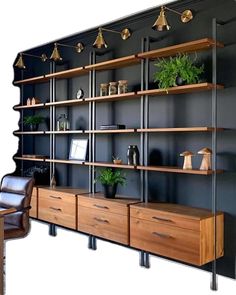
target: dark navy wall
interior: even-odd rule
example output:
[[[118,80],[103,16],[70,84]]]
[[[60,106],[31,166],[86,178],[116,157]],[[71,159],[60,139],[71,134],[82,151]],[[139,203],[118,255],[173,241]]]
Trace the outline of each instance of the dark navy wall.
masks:
[[[218,40],[225,43],[225,48],[218,50],[218,83],[225,84],[225,89],[218,92],[218,126],[230,129],[219,134],[217,147],[218,151],[218,168],[226,170],[224,174],[217,176],[217,209],[225,212],[225,256],[218,261],[218,273],[235,278],[236,231],[236,136],[236,118],[235,114],[236,106],[236,44],[235,39],[236,27],[233,21],[223,26],[218,28]],[[205,1],[179,1],[169,6],[182,12],[186,7],[195,11],[195,18],[190,24],[182,24],[176,15],[168,12],[168,19],[172,27],[169,32],[155,32],[151,28],[159,12],[159,8],[112,23],[107,27],[119,30],[127,26],[133,31],[132,37],[124,43],[117,34],[103,33],[109,46],[107,50],[97,50],[97,62],[141,52],[141,38],[147,36],[163,39],[150,44],[150,49],[158,48],[198,39],[212,36],[212,17],[225,21],[235,17],[236,13],[236,2],[232,0],[207,0]],[[176,127],[211,126],[211,91],[199,93],[150,97],[150,110],[149,123],[150,127]],[[174,202],[191,206],[211,208],[211,177],[193,175],[169,174],[149,172],[149,201],[163,201]],[[183,159],[178,155],[185,150],[190,150],[195,153],[203,147],[211,147],[211,134],[201,133],[185,133],[175,134],[149,134],[149,154],[150,164],[181,166]],[[124,124],[129,128],[140,128],[140,99],[109,103],[98,103],[96,111],[96,129],[102,124]],[[96,135],[96,161],[110,161],[113,155],[120,156],[125,163],[128,144],[140,145],[140,136],[135,134],[119,134],[117,135]],[[64,59],[64,63],[55,67],[57,71],[89,64],[89,56],[96,34],[95,29],[57,41],[72,44],[83,42],[87,48],[80,54],[74,53],[72,49],[60,47],[60,51]],[[128,79],[130,91],[140,89],[141,65],[137,65],[113,71],[105,71],[97,73],[96,78],[97,96],[100,82],[118,81],[120,79]],[[59,185],[67,185],[88,188],[88,167],[83,167],[71,165],[57,164],[56,168]],[[57,80],[56,85],[56,100],[62,100],[75,98],[78,88],[82,87],[87,98],[89,94],[89,76],[85,75],[67,80]],[[88,128],[89,116],[88,105],[65,108],[61,107],[56,109],[56,116],[66,112],[70,120],[71,129]],[[37,136],[33,138],[25,137],[24,153],[49,154],[49,136]],[[119,188],[119,193],[132,196],[140,196],[139,172],[126,170],[128,185],[123,188]],[[88,138],[84,135],[62,135],[56,137],[56,158],[68,159],[69,145],[71,138]],[[24,101],[30,96],[36,96],[45,102],[49,100],[49,83],[24,86]],[[26,58],[28,70],[24,72],[24,78],[49,73],[49,63],[44,64],[34,59]],[[206,78],[211,83],[211,71],[212,67],[211,50],[205,52],[197,53],[197,61],[205,64]],[[49,56],[53,48],[53,43],[38,47],[30,52],[36,54],[40,54],[44,52]],[[150,87],[153,80],[154,62],[150,62]],[[201,158],[197,156],[193,158],[193,166],[199,168]],[[49,117],[49,110],[36,111],[44,116]],[[15,80],[20,79],[20,72],[15,70]],[[33,164],[25,163],[25,168]],[[26,115],[33,111],[25,111]],[[45,131],[46,126],[40,126]]]

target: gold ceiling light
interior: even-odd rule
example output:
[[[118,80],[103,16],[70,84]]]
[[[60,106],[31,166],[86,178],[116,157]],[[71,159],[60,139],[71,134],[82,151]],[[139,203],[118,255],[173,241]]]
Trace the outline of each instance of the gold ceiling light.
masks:
[[[54,43],[54,48],[52,53],[50,59],[54,60],[55,62],[57,61],[61,61],[62,59],[62,58],[59,51],[58,46],[64,47],[73,48],[75,49],[77,53],[81,53],[84,49],[84,47],[83,43],[80,42],[78,43],[74,46],[60,43]]]
[[[177,11],[162,5],[160,13],[156,21],[152,27],[154,30],[161,31],[165,31],[170,29],[171,28],[166,18],[165,13],[166,10],[170,11],[176,14],[180,15],[180,18],[183,23],[187,23],[191,21],[193,18],[193,14],[191,10],[186,10],[181,13]]]
[[[131,31],[127,28],[123,29],[121,32],[113,30],[100,27],[98,30],[98,34],[94,43],[93,42],[93,47],[96,48],[100,49],[103,48],[107,48],[108,46],[103,36],[102,30],[103,31],[105,31],[113,33],[119,34],[123,40],[127,40],[131,35]]]
[[[47,61],[47,57],[46,54],[42,54],[41,56],[25,53],[22,53],[22,51],[19,55],[19,57],[17,61],[14,66],[20,69],[25,69],[26,67],[23,59],[23,55],[26,56],[34,57],[37,58],[42,59],[40,60],[44,62]]]

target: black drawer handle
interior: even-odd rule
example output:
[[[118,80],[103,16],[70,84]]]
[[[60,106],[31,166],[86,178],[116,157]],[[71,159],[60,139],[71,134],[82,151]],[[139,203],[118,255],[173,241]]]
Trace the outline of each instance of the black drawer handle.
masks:
[[[173,221],[169,219],[162,218],[154,216],[151,218],[157,220],[161,221],[173,223]]]
[[[63,211],[59,208],[49,207],[49,209],[56,211]]]
[[[63,199],[61,197],[55,196],[50,195],[49,197],[55,199]]]
[[[98,222],[109,224],[109,221],[108,220],[95,217],[94,216],[94,220],[96,220]]]
[[[152,232],[152,236],[153,235],[163,238],[168,238],[166,239],[174,238],[170,235],[169,235],[161,233],[156,232]]]
[[[109,207],[95,204],[92,206],[102,209],[109,209]]]

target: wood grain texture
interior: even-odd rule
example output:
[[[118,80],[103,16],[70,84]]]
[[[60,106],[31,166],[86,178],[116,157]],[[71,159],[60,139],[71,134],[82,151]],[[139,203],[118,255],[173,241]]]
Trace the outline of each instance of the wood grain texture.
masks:
[[[53,102],[49,102],[45,104],[46,107],[53,106],[69,106],[80,105],[85,104],[85,101],[82,99],[70,99],[72,100],[57,101]]]
[[[35,218],[39,217],[38,216],[38,197],[34,195],[32,195],[31,198],[31,202],[30,204],[31,208],[29,212],[29,216]]]
[[[109,70],[118,68],[125,67],[133,65],[140,63],[140,59],[135,55],[129,55],[131,56],[127,56],[106,61],[90,65],[85,66],[85,69],[88,70],[94,70],[98,71],[105,70]]]
[[[15,81],[12,83],[15,85],[22,85],[27,84],[42,83],[47,82],[49,79],[44,76],[46,75],[40,75],[42,76],[33,77],[21,80]]]
[[[45,75],[45,78],[48,79],[54,78],[59,79],[63,79],[75,77],[86,74],[89,72],[83,67],[77,67],[72,69],[61,71],[50,74]]]
[[[84,162],[82,161],[71,160],[57,159],[47,159],[44,161],[54,163],[65,164],[69,164],[80,165],[84,165]]]
[[[16,135],[43,135],[47,132],[43,131],[14,131],[13,134]]]
[[[143,58],[155,59],[160,58],[171,56],[181,53],[187,53],[200,51],[209,49],[216,45],[221,48],[224,47],[224,44],[209,38],[205,38],[197,40],[196,40],[171,46],[166,47],[153,50],[147,52],[141,53],[138,54],[138,57]]]
[[[137,129],[137,132],[148,132],[153,133],[158,132],[162,133],[160,132],[212,132],[215,130],[219,131],[223,131],[225,129],[221,128],[215,128],[217,129],[210,127],[179,127],[175,128],[147,128]]]
[[[38,189],[40,194],[44,194],[48,196],[53,196],[54,194],[57,196],[62,197],[60,198],[67,197],[65,198],[72,196],[84,194],[88,194],[88,190],[84,189],[82,189],[71,187],[66,187],[60,186],[52,187],[46,186],[44,187],[39,187]]]
[[[194,84],[179,86],[172,87],[167,89],[155,89],[139,91],[136,93],[139,95],[146,95],[153,96],[178,94],[191,93],[211,90],[215,88],[219,89],[223,89],[225,87],[222,85],[215,85],[211,83],[200,83],[198,84]]]
[[[91,166],[104,167],[118,168],[127,169],[135,169],[136,167],[132,165],[122,164],[115,164],[108,162],[85,162],[85,165]]]
[[[136,131],[136,129],[116,129],[114,130],[85,130],[85,133],[89,133],[102,134],[117,133],[135,133]]]
[[[39,188],[38,201],[38,218],[46,221],[64,226],[69,228],[76,229],[76,195],[74,195],[62,192],[49,191],[44,189]]]
[[[45,104],[43,103],[38,103],[40,104],[30,105],[17,105],[12,108],[15,110],[27,109],[31,109],[44,108],[45,106]]]
[[[44,162],[46,160],[42,158],[34,158],[20,157],[16,156],[15,158],[14,156],[14,160],[18,160],[29,161]]]
[[[120,101],[125,100],[134,99],[141,96],[136,93],[137,92],[127,92],[129,93],[119,94],[103,96],[99,96],[91,98],[85,98],[84,102],[93,102],[91,101],[99,102],[103,102]]]
[[[123,215],[106,212],[96,209],[79,206],[78,221],[78,229],[83,232],[89,233],[93,235],[97,236],[123,244],[128,245],[129,241],[129,230],[128,215]]]
[[[69,134],[79,134],[83,133],[83,130],[68,130],[66,131],[46,131],[45,134],[54,134],[58,135]]]

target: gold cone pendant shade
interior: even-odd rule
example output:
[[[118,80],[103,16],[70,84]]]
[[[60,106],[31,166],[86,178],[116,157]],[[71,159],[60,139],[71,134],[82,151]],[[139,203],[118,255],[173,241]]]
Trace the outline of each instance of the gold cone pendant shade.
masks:
[[[61,61],[62,59],[61,55],[60,54],[58,49],[57,44],[54,44],[54,48],[52,53],[50,57],[50,59],[51,59],[56,62],[57,61]]]
[[[22,54],[20,54],[18,59],[15,65],[15,67],[19,68],[20,69],[25,69],[26,67],[24,63]]]
[[[155,30],[161,31],[168,30],[171,28],[168,23],[166,18],[165,13],[164,7],[161,7],[160,15],[158,17],[156,21],[152,27]]]
[[[107,48],[108,46],[103,36],[102,29],[99,29],[99,31],[95,41],[93,44],[93,47],[96,48],[100,49],[103,48]]]

